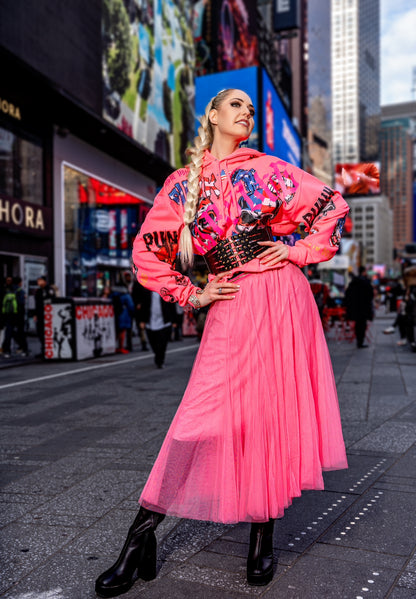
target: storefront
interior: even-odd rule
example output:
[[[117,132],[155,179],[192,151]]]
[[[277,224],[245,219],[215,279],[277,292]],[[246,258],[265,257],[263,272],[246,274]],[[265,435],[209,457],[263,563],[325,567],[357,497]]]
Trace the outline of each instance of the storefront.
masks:
[[[27,97],[21,87],[12,85],[5,76],[0,83],[0,291],[2,295],[6,277],[22,277],[24,287],[29,298],[28,307],[33,308],[33,295],[38,277],[42,275],[49,276],[53,268],[53,229],[51,188],[47,166],[50,161],[51,132],[52,127],[44,118],[35,103],[29,104]]]
[[[111,287],[120,283],[124,271],[131,269],[131,251],[134,238],[153,202],[155,193],[155,182],[136,172],[75,137],[56,134],[54,140],[55,245],[55,278],[66,297],[102,297]]]

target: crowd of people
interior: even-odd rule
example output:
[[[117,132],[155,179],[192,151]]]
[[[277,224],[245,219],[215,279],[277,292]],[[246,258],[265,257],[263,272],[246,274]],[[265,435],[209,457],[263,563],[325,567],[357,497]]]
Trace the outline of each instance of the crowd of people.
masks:
[[[393,323],[382,332],[386,334],[393,334],[397,331],[400,337],[397,341],[397,346],[407,346],[416,353],[415,333],[416,319],[416,266],[406,262],[402,266],[402,276],[390,280],[380,279],[371,280],[365,267],[361,266],[356,274],[350,274],[350,281],[345,290],[336,292],[316,274],[311,277],[309,281],[322,321],[326,319],[328,314],[333,315],[333,309],[338,307],[340,315],[351,325],[358,349],[368,347],[367,338],[368,323],[374,319],[375,309],[385,307],[385,313],[396,313]],[[337,318],[332,316],[331,326]]]

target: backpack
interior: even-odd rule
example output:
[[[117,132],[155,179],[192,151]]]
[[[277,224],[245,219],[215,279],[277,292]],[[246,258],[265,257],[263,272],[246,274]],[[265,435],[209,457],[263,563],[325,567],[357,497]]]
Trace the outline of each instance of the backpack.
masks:
[[[2,313],[6,315],[17,314],[18,309],[16,296],[14,292],[10,291],[6,291],[6,292],[3,298],[2,307]]]

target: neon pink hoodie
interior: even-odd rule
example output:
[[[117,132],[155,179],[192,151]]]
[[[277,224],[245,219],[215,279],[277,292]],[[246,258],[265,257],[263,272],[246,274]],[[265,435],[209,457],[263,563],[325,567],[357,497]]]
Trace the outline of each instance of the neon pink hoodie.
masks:
[[[276,236],[292,234],[302,222],[309,235],[289,247],[289,260],[300,266],[329,260],[338,250],[344,222],[349,209],[343,197],[306,172],[279,159],[248,148],[241,148],[222,160],[218,160],[207,150],[204,155],[201,177],[201,196],[197,213],[191,228],[195,253],[201,255],[213,248],[220,239],[267,224]],[[178,243],[183,224],[183,215],[187,189],[188,168],[181,168],[167,178],[141,228],[133,246],[133,261],[137,270],[138,281],[146,287],[157,292],[167,301],[178,301],[181,306],[185,306],[196,288],[189,278],[176,271],[173,266],[178,250]],[[261,265],[260,259],[256,258],[226,273],[231,276],[234,271],[257,272],[285,266],[286,260],[274,266]]]

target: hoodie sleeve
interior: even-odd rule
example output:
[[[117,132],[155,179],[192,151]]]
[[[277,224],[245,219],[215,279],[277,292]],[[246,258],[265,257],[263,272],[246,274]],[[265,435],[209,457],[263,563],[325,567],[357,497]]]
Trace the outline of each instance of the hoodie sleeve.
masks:
[[[338,250],[346,215],[348,214],[349,209],[348,205],[339,193],[330,188],[310,174],[302,171],[302,177],[292,207],[288,206],[288,211],[291,221],[298,224],[304,223],[306,232],[310,234],[304,239],[298,240],[294,246],[289,247],[289,260],[302,267],[308,264],[323,262],[332,258]]]
[[[160,294],[165,301],[172,302],[178,302],[182,306],[186,305],[191,294],[195,293],[196,289],[190,279],[174,269],[174,264],[178,251],[179,236],[183,226],[183,205],[176,195],[168,192],[165,185],[156,197],[153,206],[147,215],[139,233],[134,241],[132,258],[137,279],[144,287]]]

